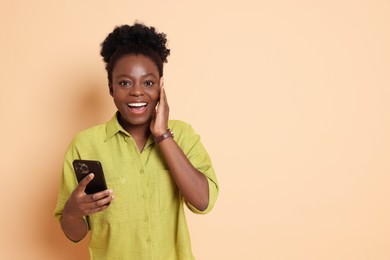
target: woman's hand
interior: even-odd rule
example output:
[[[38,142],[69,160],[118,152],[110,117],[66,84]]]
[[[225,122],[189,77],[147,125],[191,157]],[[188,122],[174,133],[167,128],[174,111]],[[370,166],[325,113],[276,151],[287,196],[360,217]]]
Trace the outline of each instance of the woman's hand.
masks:
[[[76,242],[82,240],[88,232],[88,228],[86,223],[83,219],[84,216],[92,214],[106,209],[110,205],[108,205],[114,198],[111,190],[107,190],[93,194],[89,195],[85,194],[85,189],[88,183],[92,180],[94,176],[93,174],[89,174],[80,182],[72,193],[69,198],[65,204],[61,221],[61,226],[63,231],[68,238]]]
[[[93,174],[89,174],[79,183],[69,198],[64,207],[63,217],[65,218],[74,219],[79,218],[101,211],[105,209],[110,205],[107,204],[112,201],[114,197],[111,190],[107,190],[92,194],[89,195],[85,193],[85,189],[88,183],[92,180],[94,176]]]
[[[169,112],[169,108],[168,104],[164,87],[163,78],[161,78],[160,83],[160,99],[157,108],[156,108],[151,121],[150,127],[151,133],[152,131],[153,136],[160,136],[167,132],[168,126]]]

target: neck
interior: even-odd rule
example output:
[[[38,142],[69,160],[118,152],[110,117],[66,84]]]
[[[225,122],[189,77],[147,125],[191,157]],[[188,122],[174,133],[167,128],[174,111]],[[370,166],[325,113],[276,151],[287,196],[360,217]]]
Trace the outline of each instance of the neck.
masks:
[[[124,129],[132,136],[136,143],[138,147],[139,151],[142,151],[150,134],[150,128],[149,123],[142,125],[131,125],[125,122],[124,121],[120,116],[119,118],[119,122]]]
[[[132,127],[125,129],[134,139],[139,140],[143,139],[145,140],[149,137],[150,133],[150,130],[148,126],[146,127],[136,126],[132,126]]]

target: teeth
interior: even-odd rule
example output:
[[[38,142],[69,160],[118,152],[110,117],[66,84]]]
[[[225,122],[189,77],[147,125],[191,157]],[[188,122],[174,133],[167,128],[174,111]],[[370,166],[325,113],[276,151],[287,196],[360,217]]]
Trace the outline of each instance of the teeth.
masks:
[[[138,107],[145,106],[148,104],[146,103],[128,103],[128,106],[134,107]]]

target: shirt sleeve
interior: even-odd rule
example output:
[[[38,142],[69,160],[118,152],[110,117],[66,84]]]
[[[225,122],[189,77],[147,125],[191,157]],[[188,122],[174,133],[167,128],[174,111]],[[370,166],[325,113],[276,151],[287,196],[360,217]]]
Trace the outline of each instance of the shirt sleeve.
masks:
[[[195,168],[201,172],[206,177],[208,182],[209,196],[209,203],[207,207],[203,212],[197,209],[188,202],[186,201],[187,207],[193,212],[197,214],[205,214],[211,211],[214,206],[218,196],[219,191],[219,187],[213,166],[210,157],[208,153],[203,145],[200,140],[200,136],[197,134],[195,132],[191,125],[190,125],[180,121],[176,122],[183,125],[183,127],[172,127],[172,131],[174,132],[176,141],[186,155],[189,160]]]
[[[54,213],[54,217],[60,222],[62,218],[63,212],[64,207],[71,194],[78,184],[77,179],[74,172],[72,163],[74,159],[78,159],[79,155],[73,141],[65,155],[64,160],[62,173],[59,190],[58,194],[56,207]],[[84,221],[86,222],[88,230],[89,229],[89,225],[87,217],[84,217]]]

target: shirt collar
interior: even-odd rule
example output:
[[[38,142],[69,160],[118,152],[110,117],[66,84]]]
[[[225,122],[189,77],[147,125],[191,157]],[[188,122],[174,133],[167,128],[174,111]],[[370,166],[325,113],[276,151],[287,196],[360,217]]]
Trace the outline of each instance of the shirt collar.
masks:
[[[118,133],[121,132],[126,135],[129,136],[131,135],[127,132],[127,131],[123,129],[123,127],[119,124],[118,117],[119,112],[116,112],[114,116],[112,118],[107,124],[106,127],[106,131],[107,135],[105,141],[105,142]]]
[[[106,142],[112,137],[118,133],[120,132],[127,136],[131,136],[127,131],[123,129],[118,120],[119,112],[120,111],[117,111],[110,121],[107,123],[106,127],[106,131],[107,135],[105,141]],[[144,149],[154,142],[154,138],[150,135],[145,145]]]

